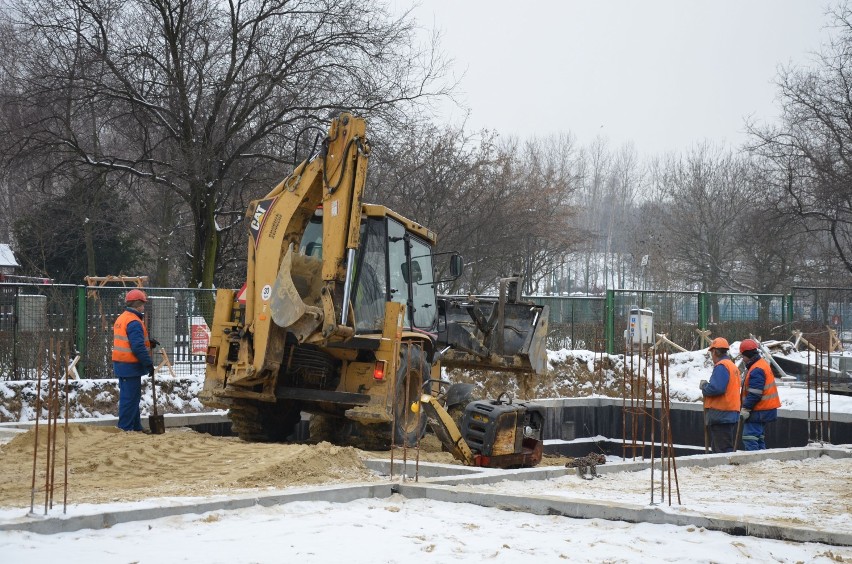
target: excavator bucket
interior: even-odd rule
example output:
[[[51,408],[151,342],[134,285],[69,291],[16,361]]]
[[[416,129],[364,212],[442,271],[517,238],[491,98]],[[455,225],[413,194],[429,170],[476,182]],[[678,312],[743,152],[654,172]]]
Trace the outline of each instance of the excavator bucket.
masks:
[[[293,333],[300,342],[310,335],[323,322],[323,315],[319,297],[322,284],[321,276],[322,260],[304,255],[294,251],[292,243],[281,262],[277,276],[272,288],[270,303],[272,319],[277,325]]]
[[[439,345],[452,347],[441,356],[441,364],[448,367],[497,370],[521,373],[543,374],[547,371],[546,345],[549,307],[520,301],[504,302],[498,298],[475,298],[439,297],[438,302],[440,329],[438,339]]]

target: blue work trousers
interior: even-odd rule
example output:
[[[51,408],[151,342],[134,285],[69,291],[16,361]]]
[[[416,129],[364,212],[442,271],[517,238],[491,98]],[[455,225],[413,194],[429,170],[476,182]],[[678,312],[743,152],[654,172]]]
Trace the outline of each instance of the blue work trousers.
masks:
[[[118,428],[127,431],[142,431],[140,411],[141,391],[141,376],[131,376],[118,378],[119,386],[119,391]]]
[[[747,451],[764,450],[766,449],[765,438],[765,429],[766,423],[748,420],[743,423],[742,438],[743,447]]]

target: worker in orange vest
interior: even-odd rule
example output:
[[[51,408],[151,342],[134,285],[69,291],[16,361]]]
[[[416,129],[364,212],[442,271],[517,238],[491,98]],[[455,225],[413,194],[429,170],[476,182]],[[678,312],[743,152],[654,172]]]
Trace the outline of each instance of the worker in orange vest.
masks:
[[[144,320],[144,309],[147,299],[146,293],[138,289],[132,289],[125,295],[126,309],[114,322],[114,340],[112,354],[114,369],[119,385],[118,428],[127,431],[143,431],[140,414],[141,386],[142,375],[153,373],[153,361],[149,350],[158,343],[150,338]]]
[[[744,382],[742,393],[742,404],[740,416],[744,420],[742,439],[745,450],[766,450],[765,437],[765,427],[767,423],[777,420],[777,410],[781,404],[772,368],[767,361],[761,357],[758,343],[752,339],[745,339],[740,344],[740,352],[744,359],[747,371]]]
[[[709,432],[713,453],[733,452],[735,448],[735,440],[736,428],[740,411],[740,375],[739,370],[728,355],[729,344],[726,339],[720,337],[714,339],[711,343],[709,349],[714,368],[709,381],[703,379],[700,383],[700,389],[704,397],[705,419],[705,425]]]

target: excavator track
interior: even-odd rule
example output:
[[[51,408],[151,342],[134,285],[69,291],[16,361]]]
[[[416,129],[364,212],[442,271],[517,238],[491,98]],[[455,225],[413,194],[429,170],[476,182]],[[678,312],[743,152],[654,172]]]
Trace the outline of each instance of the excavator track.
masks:
[[[270,403],[242,400],[235,400],[230,409],[230,417],[232,424],[232,432],[238,435],[240,439],[249,442],[283,442],[294,432],[296,425],[300,420],[301,416],[298,404],[288,401],[280,401],[276,403]]]

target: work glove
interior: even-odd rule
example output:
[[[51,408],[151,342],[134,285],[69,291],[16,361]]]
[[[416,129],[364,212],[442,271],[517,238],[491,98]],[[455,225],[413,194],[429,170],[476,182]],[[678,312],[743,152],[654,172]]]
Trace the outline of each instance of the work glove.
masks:
[[[701,380],[699,384],[699,388],[702,392],[704,391],[704,387],[708,384],[708,381],[706,380]]]
[[[747,420],[749,418],[751,410],[744,408],[743,407],[740,411],[740,416],[743,420]]]
[[[160,345],[160,343],[158,340],[151,338],[149,338],[150,348],[153,349]]]

